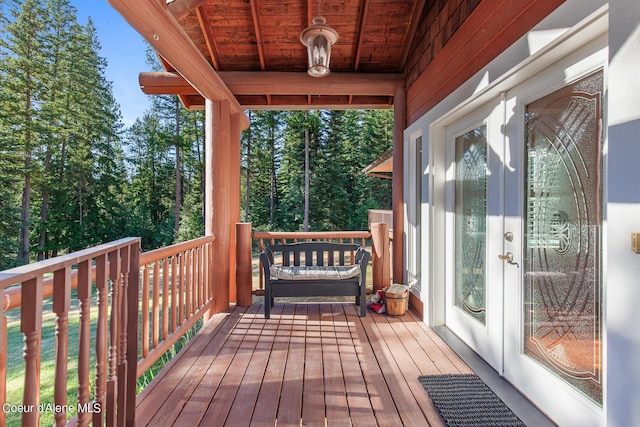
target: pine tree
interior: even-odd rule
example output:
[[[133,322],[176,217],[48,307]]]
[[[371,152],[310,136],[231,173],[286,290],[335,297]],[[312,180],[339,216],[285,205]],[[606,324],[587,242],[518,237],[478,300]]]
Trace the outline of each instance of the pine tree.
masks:
[[[278,181],[278,172],[280,168],[282,153],[282,146],[284,122],[287,114],[279,111],[258,111],[253,114],[251,126],[252,143],[251,158],[247,163],[246,152],[243,161],[245,168],[250,165],[249,170],[245,169],[244,177],[249,176],[252,182],[248,217],[253,224],[257,228],[275,228],[279,219],[279,211],[280,187]]]
[[[21,204],[19,243],[17,258],[18,263],[28,263],[30,251],[31,210],[32,186],[33,176],[38,174],[37,165],[34,161],[34,155],[39,146],[39,136],[41,132],[40,100],[46,78],[44,33],[45,11],[37,0],[25,0],[22,5],[14,2],[8,6],[11,17],[3,29],[6,36],[2,40],[4,54],[2,64],[3,83],[1,92],[3,128],[10,132],[10,137],[13,141],[9,143],[14,153],[20,152],[23,161],[20,169],[21,181]]]

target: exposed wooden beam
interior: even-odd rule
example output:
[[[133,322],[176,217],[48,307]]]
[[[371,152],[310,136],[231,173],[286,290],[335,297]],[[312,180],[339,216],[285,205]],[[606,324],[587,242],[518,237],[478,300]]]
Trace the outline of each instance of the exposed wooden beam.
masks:
[[[335,72],[322,79],[313,78],[306,73],[298,72],[252,72],[220,72],[216,73],[233,95],[341,95],[393,96],[399,88],[403,88],[405,84],[405,77],[401,74],[355,73],[339,73]],[[197,93],[186,80],[176,73],[160,72],[144,72],[139,74],[139,82],[144,94],[167,94],[192,95]]]
[[[393,97],[387,96],[370,97],[366,96],[355,96],[350,101],[349,96],[307,96],[299,95],[295,96],[291,95],[281,96],[272,95],[269,100],[264,96],[239,96],[238,100],[243,107],[248,110],[316,110],[320,109],[329,110],[378,109],[391,109],[393,106]]]
[[[175,0],[167,5],[168,10],[171,12],[175,19],[179,21],[189,15],[191,11],[196,9],[207,2],[209,0]]]
[[[256,5],[256,0],[250,0],[250,4],[252,13],[253,22],[255,35],[256,35],[256,41],[258,52],[261,69],[263,72],[266,68],[263,45],[260,27],[260,18],[258,9]]]
[[[357,71],[359,68],[359,64],[361,55],[362,45],[364,37],[364,30],[367,20],[369,4],[369,0],[364,0],[362,13],[360,18],[358,35],[355,54],[353,71]]]
[[[245,128],[249,126],[249,121],[242,108],[229,89],[204,57],[168,10],[156,0],[139,0],[135,1],[123,0],[107,0],[142,37],[146,39],[157,52],[162,56],[205,98],[214,101],[229,101],[232,112],[240,114],[242,123]]]
[[[208,23],[203,11],[199,7],[196,11],[196,13],[200,27],[202,31],[205,42],[214,67],[217,71],[221,69],[221,65],[217,46],[213,32],[211,27]]]
[[[388,96],[317,96],[292,95],[245,95],[236,97],[238,101],[245,110],[315,110],[319,109],[332,110],[349,110],[358,109],[362,110],[379,109],[391,109],[394,104],[394,97]],[[203,97],[199,95],[180,95],[181,100],[186,108],[190,110],[203,110],[205,107],[205,101]]]

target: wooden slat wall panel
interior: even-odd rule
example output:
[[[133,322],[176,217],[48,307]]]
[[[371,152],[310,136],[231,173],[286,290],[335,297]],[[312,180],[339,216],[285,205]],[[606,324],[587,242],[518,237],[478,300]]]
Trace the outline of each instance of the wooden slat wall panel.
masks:
[[[311,23],[311,19],[319,14],[317,2],[293,0],[231,0],[223,2],[207,2],[179,21],[201,53],[207,57],[217,70],[259,70],[306,71],[306,52],[299,40],[299,33]],[[340,2],[322,2],[320,14],[326,17],[328,25],[337,30],[340,37],[333,50],[332,57],[332,69],[339,71],[368,70],[378,72],[388,70],[398,72],[402,64],[402,52],[410,31],[416,0],[394,0],[366,2],[368,17],[362,22],[364,2],[360,0],[344,0]],[[260,34],[259,41],[256,32],[256,25]],[[257,44],[261,42],[262,54]],[[360,53],[356,59],[359,43]]]

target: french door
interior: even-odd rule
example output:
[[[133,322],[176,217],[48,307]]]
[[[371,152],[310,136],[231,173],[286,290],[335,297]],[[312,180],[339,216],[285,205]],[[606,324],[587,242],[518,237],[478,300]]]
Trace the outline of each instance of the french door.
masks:
[[[602,313],[603,273],[602,257],[603,191],[603,113],[604,71],[588,61],[583,68],[572,66],[572,75],[544,72],[514,87],[447,127],[446,210],[446,287],[446,324],[493,367],[560,425],[603,425],[603,344],[604,330]]]

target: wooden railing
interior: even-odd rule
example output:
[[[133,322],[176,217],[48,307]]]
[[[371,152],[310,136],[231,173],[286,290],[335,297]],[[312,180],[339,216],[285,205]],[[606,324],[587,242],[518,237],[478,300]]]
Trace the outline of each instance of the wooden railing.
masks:
[[[264,294],[264,280],[262,269],[258,268],[259,274],[258,286],[255,290],[251,279],[252,261],[251,253],[253,245],[253,241],[257,240],[258,246],[258,252],[262,252],[266,245],[284,244],[308,241],[321,241],[357,243],[364,247],[368,247],[372,255],[372,283],[373,289],[380,289],[390,284],[390,251],[388,225],[381,223],[371,224],[371,231],[304,232],[263,232],[259,231],[251,232],[251,224],[247,223],[236,224],[236,233],[238,237],[236,258],[237,262],[236,278],[237,282],[237,301],[239,306],[248,305],[251,300],[251,294],[260,295]]]
[[[22,425],[39,425],[41,414],[53,412],[55,425],[73,424],[103,426],[135,425],[136,380],[200,318],[209,316],[213,305],[213,293],[207,276],[212,254],[211,243],[216,239],[211,236],[141,254],[139,238],[129,238],[37,263],[0,272],[0,420],[0,426],[6,425],[8,414],[20,414]],[[7,402],[7,359],[19,357],[8,346],[9,323],[8,315],[17,322],[24,337],[24,374],[22,402]],[[51,296],[55,318],[55,361],[42,360],[43,313],[44,302]],[[54,397],[52,402],[41,401],[41,365],[55,363]],[[77,358],[77,399],[68,404],[68,364]],[[77,349],[69,349],[71,323],[78,322]]]
[[[212,254],[211,245],[215,239],[212,235],[171,246],[155,250],[142,254],[140,258],[140,266],[142,274],[141,299],[142,308],[141,329],[141,358],[138,362],[137,377],[141,376],[201,318],[211,315],[214,300],[212,286],[207,277]]]
[[[24,335],[24,387],[22,403],[7,402],[7,388],[8,324],[5,312],[13,306],[3,304],[0,313],[2,328],[0,371],[0,401],[3,406],[0,412],[0,424],[5,425],[8,413],[21,412],[22,425],[37,426],[43,412],[53,412],[55,425],[66,425],[68,415],[77,413],[75,420],[81,425],[102,425],[105,421],[112,425],[126,423],[126,405],[135,405],[138,320],[138,266],[140,239],[129,238],[41,262],[12,269],[0,273],[0,294],[3,302],[20,301],[20,330]],[[40,398],[41,382],[41,344],[43,325],[44,277],[53,275],[50,284],[55,320],[55,378],[53,402],[42,402]],[[78,305],[79,326],[77,356],[77,401],[70,405],[67,400],[69,345],[69,327],[72,298]],[[91,319],[92,271],[94,264],[97,313],[94,351],[95,363],[95,380],[90,385],[91,355]],[[72,297],[72,272],[74,268],[77,293]],[[19,287],[5,289],[19,283]],[[5,298],[7,292],[11,298]]]

